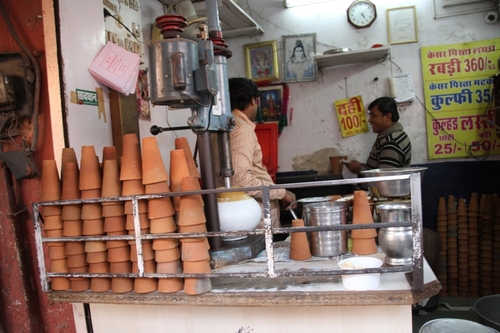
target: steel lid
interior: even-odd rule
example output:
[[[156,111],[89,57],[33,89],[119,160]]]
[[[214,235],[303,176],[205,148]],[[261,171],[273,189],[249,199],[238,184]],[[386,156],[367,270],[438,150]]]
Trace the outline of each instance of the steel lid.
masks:
[[[472,333],[470,332],[479,333],[498,333],[498,331],[494,329],[472,321],[462,319],[450,318],[442,318],[438,319],[432,320],[424,324],[419,331],[419,333],[444,333],[442,332],[451,333]]]

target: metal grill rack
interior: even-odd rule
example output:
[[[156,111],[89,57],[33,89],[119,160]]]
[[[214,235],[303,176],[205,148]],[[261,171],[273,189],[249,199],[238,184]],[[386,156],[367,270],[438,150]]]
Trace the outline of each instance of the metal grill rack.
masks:
[[[338,275],[368,273],[379,273],[412,272],[410,284],[413,292],[424,292],[422,238],[423,234],[422,219],[421,191],[420,186],[421,176],[418,172],[408,175],[404,175],[312,182],[285,184],[257,187],[249,187],[233,189],[220,189],[183,192],[170,192],[161,194],[143,195],[74,200],[63,200],[47,202],[32,202],[40,279],[43,292],[52,292],[48,281],[52,277],[83,277],[170,278],[262,278]],[[308,226],[300,228],[272,228],[271,223],[269,191],[273,189],[292,189],[297,188],[361,184],[371,182],[405,180],[410,181],[411,209],[411,221],[354,225],[350,224],[329,226]],[[320,271],[304,270],[296,271],[276,270],[273,252],[273,234],[287,233],[344,230],[375,228],[412,226],[413,235],[413,266],[386,267],[362,269],[344,270],[337,269]],[[252,231],[189,233],[142,234],[140,227],[138,200],[198,194],[205,194],[238,191],[257,191],[262,191],[265,215],[265,228]],[[211,272],[206,274],[180,273],[165,274],[161,273],[145,273],[142,252],[142,241],[165,238],[222,237],[239,235],[264,235],[267,265],[267,270],[262,272],[234,273]],[[51,238],[43,237],[43,229],[40,212],[40,208],[45,206],[109,202],[132,201],[134,219],[135,235],[111,236],[90,236]],[[60,273],[48,272],[45,265],[44,243],[60,242],[107,241],[118,240],[136,241],[138,273]]]

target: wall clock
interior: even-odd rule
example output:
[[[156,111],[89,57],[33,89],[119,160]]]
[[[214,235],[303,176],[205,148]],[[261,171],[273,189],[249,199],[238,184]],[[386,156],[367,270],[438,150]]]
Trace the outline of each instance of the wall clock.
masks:
[[[349,23],[358,29],[370,27],[377,17],[376,6],[371,2],[367,0],[356,0],[348,7],[347,12],[347,19]]]

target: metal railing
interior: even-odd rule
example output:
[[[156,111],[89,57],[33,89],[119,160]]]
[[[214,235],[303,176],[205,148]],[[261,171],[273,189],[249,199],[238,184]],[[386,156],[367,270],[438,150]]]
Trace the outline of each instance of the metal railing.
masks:
[[[43,292],[50,292],[49,277],[59,277],[90,278],[94,277],[159,278],[235,278],[255,277],[268,278],[286,277],[339,275],[367,273],[379,273],[412,272],[412,291],[419,292],[424,291],[422,238],[423,234],[422,217],[421,192],[420,187],[421,177],[420,173],[413,173],[409,175],[399,175],[379,177],[374,177],[284,184],[258,187],[245,187],[233,189],[220,189],[183,192],[171,192],[159,194],[137,195],[89,199],[49,201],[32,203],[40,278]],[[326,186],[352,185],[373,182],[403,180],[410,180],[411,212],[411,221],[367,224],[352,224],[321,226],[308,226],[297,228],[271,228],[270,190],[279,189],[311,188]],[[409,266],[403,266],[342,270],[338,269],[317,271],[309,270],[292,271],[275,269],[273,234],[300,232],[332,231],[375,228],[400,227],[411,226],[413,235],[413,264]],[[177,196],[230,192],[235,191],[261,191],[264,205],[264,229],[249,231],[186,233],[143,234],[140,227],[139,210],[139,200],[154,199]],[[264,235],[266,256],[267,270],[262,272],[241,272],[233,273],[213,272],[204,274],[186,273],[148,273],[144,272],[143,241],[148,240],[171,238],[189,238],[239,236],[240,235]],[[125,202],[131,200],[134,219],[135,235],[111,236],[88,236],[51,238],[43,237],[43,228],[41,220],[40,208],[46,206],[112,202]],[[137,263],[138,273],[64,273],[48,272],[45,266],[44,244],[54,242],[110,241],[113,240],[136,241]]]

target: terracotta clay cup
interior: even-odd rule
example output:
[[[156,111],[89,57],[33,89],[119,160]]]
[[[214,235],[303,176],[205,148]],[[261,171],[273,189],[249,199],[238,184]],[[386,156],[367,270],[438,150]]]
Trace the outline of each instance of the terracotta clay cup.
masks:
[[[178,231],[180,233],[198,233],[207,232],[206,223],[202,223],[200,224],[185,226],[180,226],[179,224]],[[204,240],[206,240],[206,237],[183,237],[185,238],[180,238],[181,243],[194,242],[198,242]]]
[[[101,171],[97,155],[96,156],[94,146],[83,146],[81,152],[80,170],[79,189],[84,190],[98,189],[102,188],[102,178]]]
[[[78,166],[76,162],[67,162],[63,167],[64,172],[62,178],[62,186],[61,199],[63,200],[80,199],[81,196],[79,188],[79,173]],[[63,220],[75,220],[80,219],[81,213],[81,204],[73,204],[71,205],[62,205],[62,211],[61,216]]]
[[[65,220],[63,223],[63,236],[68,237],[73,237],[82,236],[83,234],[83,220],[78,219],[80,220]]]
[[[111,263],[119,262],[130,261],[130,247],[127,243],[127,245],[120,247],[109,248],[108,251],[108,261]]]
[[[57,167],[55,160],[44,160],[43,162],[41,180],[41,201],[55,201],[61,199],[61,185],[58,172]],[[52,205],[48,206],[41,206],[41,212],[44,217],[48,216],[57,215],[61,215],[62,209],[61,205]]]
[[[67,255],[67,264],[69,268],[80,267],[85,266],[88,264],[86,260],[86,253],[81,253],[83,254]]]
[[[74,292],[80,292],[85,291],[90,289],[90,278],[85,278],[77,280],[73,279],[70,278],[70,289]]]
[[[105,198],[114,197],[118,197],[122,195],[122,184],[120,180],[120,174],[118,162],[119,161],[110,159],[111,160],[105,160],[103,164],[103,176],[101,197]],[[103,202],[102,205],[115,204],[117,202]]]
[[[339,162],[342,160],[347,160],[347,156],[332,156],[330,157],[329,157],[332,169],[332,173],[337,175],[338,174],[342,174],[343,168],[343,163]]]
[[[211,272],[211,268],[209,260],[203,260],[199,261],[184,261],[183,264],[183,272],[187,274],[194,273],[209,273]]]
[[[107,250],[106,245],[106,241],[86,241],[85,244],[85,251],[86,253],[93,252],[102,252]]]
[[[212,288],[212,286],[210,278],[185,278],[184,281],[184,293],[188,295],[200,295],[209,292]]]
[[[152,260],[155,258],[155,252],[152,248],[152,244],[151,242],[147,243],[148,242],[143,241],[142,247],[142,251],[143,261]],[[133,262],[137,262],[138,258],[137,257],[137,247],[135,244],[131,244],[130,247],[130,260]]]
[[[50,261],[49,271],[52,272],[65,273],[69,271],[68,269],[67,262],[67,258],[64,258],[60,259],[54,259]]]
[[[104,147],[103,150],[102,159],[103,163],[108,160],[116,160],[117,162],[118,158],[117,151],[115,146],[106,146],[108,147]]]
[[[191,177],[184,177],[182,180],[181,184],[181,188],[182,192],[197,191],[201,190],[200,181],[199,183],[199,178],[193,177],[189,176]],[[201,206],[204,206],[204,202],[202,196],[198,194],[192,194],[194,195],[190,195],[190,197],[194,197],[199,200]]]
[[[150,232],[153,234],[171,233],[176,231],[177,230],[177,226],[173,217],[174,216],[168,216],[168,217],[153,219],[149,220]]]
[[[164,250],[158,250],[154,252],[155,254],[155,260],[157,263],[164,262],[169,262],[174,261],[180,259],[181,255],[180,251],[178,247],[173,248]]]
[[[139,200],[138,201],[138,213],[147,213],[148,211],[148,207],[147,200],[143,199]],[[133,214],[133,205],[131,199],[130,201],[126,201],[124,204],[124,212],[126,215],[130,215]]]
[[[109,273],[110,269],[110,265],[109,262],[105,261],[105,262],[94,263],[90,263],[88,267],[88,272],[91,273]]]
[[[124,216],[125,214],[124,207],[124,203],[122,202],[117,202],[113,204],[102,205],[102,216],[105,218],[109,217],[113,217]]]
[[[53,246],[48,248],[48,255],[49,259],[53,260],[56,259],[65,259],[66,257],[65,249],[65,245],[61,245],[63,246]]]
[[[158,145],[156,137],[152,136],[150,137],[142,138],[142,182],[144,185],[149,184],[156,183],[168,180],[168,174],[165,167]]]
[[[175,215],[175,211],[172,203],[170,197],[163,198],[148,199],[148,217],[151,219],[157,219],[171,216]]]
[[[190,175],[197,178],[200,178],[200,174],[196,166],[195,160],[194,160],[192,151],[189,145],[188,141],[186,137],[180,137],[175,139],[175,149],[183,149]]]
[[[83,220],[82,229],[82,234],[88,236],[94,236],[103,235],[104,233],[104,218],[99,218],[95,219],[91,219]]]
[[[180,192],[181,190],[182,179],[185,177],[189,177],[190,175],[189,169],[186,160],[184,150],[180,149],[170,150],[170,188],[172,192]],[[176,211],[179,211],[180,200],[180,196],[174,196],[172,200]]]
[[[184,284],[184,280],[181,278],[159,278],[158,280],[158,284],[157,288],[159,292],[164,293],[174,293],[183,290]]]
[[[364,255],[373,254],[377,252],[376,241],[375,243],[375,238],[354,238],[352,241],[352,248],[351,252],[355,254]]]
[[[170,187],[169,187],[167,182],[165,181],[161,181],[163,182],[154,183],[145,185],[145,194],[154,194],[167,193],[171,192]]]
[[[67,277],[52,277],[50,282],[50,287],[52,290],[59,291],[69,290],[71,286],[70,283],[70,279]]]
[[[177,222],[179,226],[184,226],[195,225],[200,224],[206,222],[206,217],[204,211],[204,207],[199,205],[196,198],[188,198],[192,196],[183,196],[181,199],[181,206],[180,204],[181,209],[178,215],[178,222]]]
[[[115,232],[122,231],[126,230],[126,216],[124,215],[120,215],[118,216],[105,217],[104,220],[104,232],[108,233],[111,232]]]
[[[136,293],[141,294],[150,293],[156,291],[158,288],[158,279],[156,278],[142,278],[138,277],[134,279],[134,284],[133,288]]]
[[[150,228],[150,221],[148,218],[148,214],[146,213],[140,213],[139,215],[138,213],[139,223],[140,229],[145,229]],[[126,225],[125,223],[126,230],[135,230],[134,223],[135,223],[134,219],[134,215],[126,215]]]
[[[84,254],[85,252],[85,243],[83,242],[66,242],[65,247],[65,254],[68,256],[73,255]]]
[[[142,179],[142,163],[139,142],[137,135],[134,133],[130,133],[123,136],[123,151],[121,161],[120,180],[135,180]]]
[[[181,251],[181,258],[184,262],[187,261],[196,261],[209,260],[210,256],[205,242],[204,240],[197,242],[187,242],[182,244]]]
[[[129,292],[133,290],[134,280],[133,278],[112,277],[111,282],[111,288],[112,292],[117,293],[124,293]],[[132,273],[131,266],[131,261],[123,261],[125,262],[110,263],[110,273]]]
[[[111,288],[111,278],[105,277],[92,277],[90,280],[90,290],[93,292],[106,292],[110,290]]]
[[[101,219],[103,218],[102,213],[102,207],[100,203],[84,203],[86,204],[82,204],[82,208],[81,219],[86,220],[90,220]]]
[[[86,257],[87,263],[94,263],[107,262],[108,260],[108,250],[104,251],[98,252],[88,252]]]
[[[354,191],[353,216],[352,224],[367,224],[374,223],[369,201],[368,200],[366,192],[361,190],[359,191]],[[351,235],[352,238],[373,238],[377,236],[376,229],[356,229],[352,230]]]
[[[43,221],[43,230],[48,231],[46,230],[51,230],[62,229],[63,227],[63,221],[61,217],[61,215],[54,215],[50,216],[46,216]]]
[[[65,170],[65,165],[69,162],[73,162],[77,164],[78,166],[78,161],[75,150],[72,148],[64,148],[62,149],[61,160],[61,170],[62,170],[61,174],[61,178],[65,177],[64,176]]]
[[[160,250],[165,250],[177,247],[179,246],[179,240],[175,238],[165,238],[163,239],[154,239],[152,243],[152,247],[155,251]]]
[[[159,273],[163,273],[167,274],[172,273],[183,273],[183,270],[182,265],[180,260],[175,260],[173,261],[165,262],[161,262],[156,264],[156,272]]]
[[[477,192],[472,192],[471,195],[468,206],[467,208],[469,212],[478,212],[479,210],[479,197]]]
[[[136,180],[126,180],[122,182],[122,196],[127,196],[145,194],[145,187],[142,183],[142,179],[138,179]]]
[[[306,232],[292,232],[290,238],[291,236],[290,243],[290,259],[295,260],[306,260],[312,257]],[[292,220],[292,227],[294,228],[301,227],[305,227],[304,220],[300,219]]]

